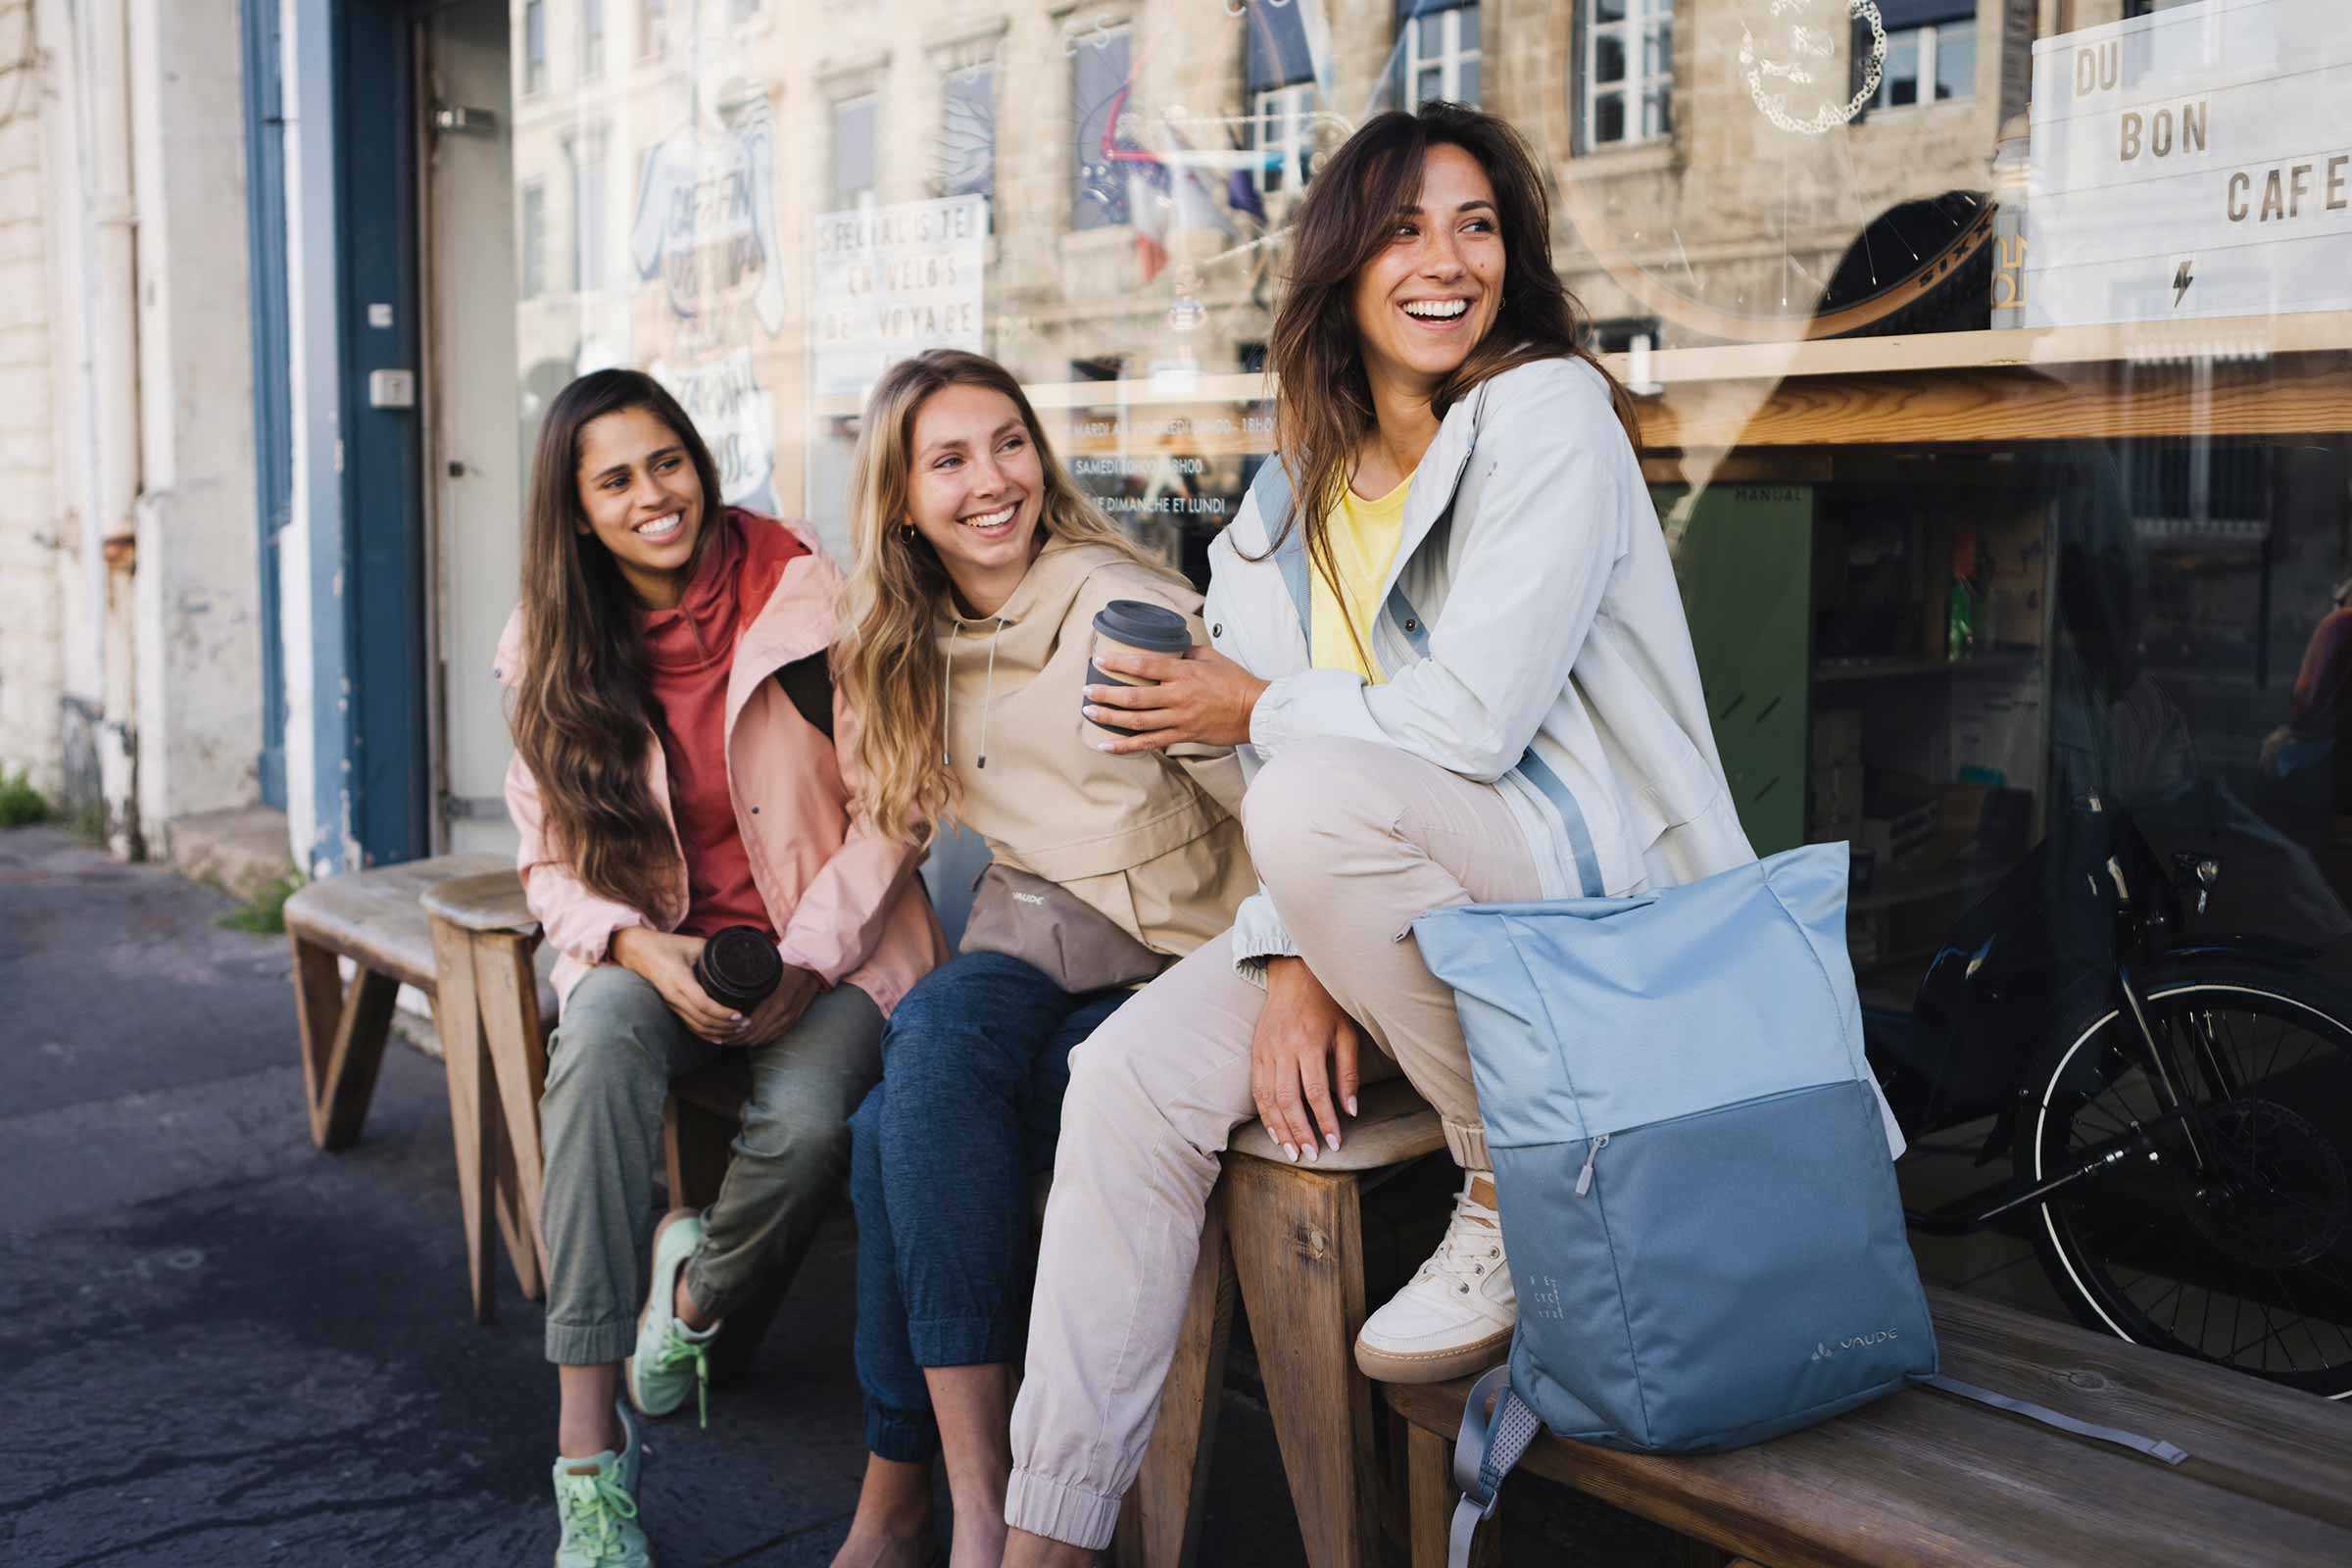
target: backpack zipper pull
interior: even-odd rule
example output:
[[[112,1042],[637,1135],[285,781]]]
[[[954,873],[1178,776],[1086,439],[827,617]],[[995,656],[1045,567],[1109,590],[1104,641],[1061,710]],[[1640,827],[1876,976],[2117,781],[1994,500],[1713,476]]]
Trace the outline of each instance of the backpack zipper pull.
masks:
[[[1588,1196],[1593,1179],[1594,1161],[1598,1152],[1609,1142],[1609,1135],[1601,1134],[1589,1145],[1588,1153],[1575,1187],[1575,1195],[1580,1199]]]

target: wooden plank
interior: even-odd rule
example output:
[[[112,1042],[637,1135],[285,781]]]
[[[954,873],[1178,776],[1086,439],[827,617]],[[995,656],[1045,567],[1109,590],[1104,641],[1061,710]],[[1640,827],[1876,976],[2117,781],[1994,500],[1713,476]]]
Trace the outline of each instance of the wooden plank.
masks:
[[[1661,396],[1640,400],[1643,450],[1701,447],[1849,446],[1888,443],[1936,444],[2155,436],[2211,437],[2341,432],[2352,398],[2352,357],[2329,354],[2214,365],[2207,383],[2180,368],[2113,366],[2052,370],[1960,369],[1781,380],[1778,384],[1726,381],[1671,383]]]
[[[1198,1558],[1237,1289],[1236,1274],[1227,1238],[1224,1191],[1219,1190],[1208,1204],[1174,1358],[1162,1386],[1158,1411],[1139,1475],[1121,1509],[1112,1552],[1116,1568],[1189,1568]]]
[[[1547,1438],[1536,1445],[1521,1467],[1774,1568],[1975,1568],[1989,1562],[2086,1568],[2190,1568],[2247,1559],[2251,1550],[2275,1568],[2314,1568],[2352,1562],[2352,1531],[2230,1491],[2121,1449],[2077,1439],[1928,1391],[1914,1390],[1764,1445],[1721,1454],[1671,1456],[1633,1454]],[[1451,1439],[1468,1385],[1385,1386],[1383,1396],[1412,1421]]]
[[[497,1205],[495,1182],[498,1169],[497,1092],[482,1032],[468,933],[445,920],[432,921],[438,982],[433,1003],[435,1022],[442,1049],[461,1199],[462,1216],[474,1321],[485,1326],[495,1321],[495,1283],[492,1276],[492,1233]]]
[[[2180,1473],[2352,1530],[2352,1409],[2242,1374],[2137,1347],[1980,1299],[1932,1289],[1930,1298],[1945,1373],[1958,1380],[2047,1405],[2073,1417],[2171,1441],[2191,1454]]]
[[[539,1102],[546,1075],[545,1042],[540,1026],[537,980],[532,963],[537,936],[479,932],[473,936],[474,970],[484,1031],[513,1159],[517,1200],[517,1222],[532,1244],[543,1276],[548,1265],[540,1227],[542,1153],[539,1133]]]
[[[449,879],[511,869],[511,861],[503,856],[471,854],[422,859],[327,878],[307,884],[288,899],[283,914],[289,932],[299,930],[307,941],[426,991],[436,983],[429,920],[417,901],[426,890]]]
[[[1383,1168],[1437,1152],[1445,1147],[1443,1129],[1438,1114],[1403,1078],[1392,1078],[1360,1087],[1358,1097],[1360,1115],[1346,1122],[1341,1150],[1323,1149],[1311,1168],[1325,1175]],[[1290,1163],[1261,1123],[1254,1120],[1235,1130],[1228,1143],[1228,1153],[1285,1165]]]
[[[1406,1444],[1407,1486],[1410,1513],[1409,1545],[1411,1568],[1447,1568],[1451,1519],[1460,1495],[1451,1477],[1452,1443],[1448,1440],[1408,1422]],[[1473,1538],[1470,1559],[1472,1568],[1501,1568],[1501,1530],[1491,1520],[1480,1527]]]
[[[520,879],[511,866],[490,872],[451,877],[426,889],[418,900],[429,914],[470,931],[535,929],[538,923],[528,908]]]
[[[731,1142],[736,1124],[731,1116],[717,1114],[674,1094],[665,1102],[663,1113],[665,1167],[672,1207],[705,1208],[715,1200],[731,1157]]]
[[[344,997],[337,1025],[318,1082],[318,1098],[311,1108],[314,1143],[323,1151],[345,1148],[358,1139],[366,1121],[387,1039],[392,1010],[398,994],[397,979],[363,966],[356,971]]]
[[[1238,1158],[1224,1161],[1228,1226],[1240,1287],[1309,1564],[1314,1568],[1369,1568],[1378,1561],[1370,1386],[1355,1367],[1351,1348],[1364,1317],[1360,1206],[1354,1176],[1322,1174],[1283,1162]]]

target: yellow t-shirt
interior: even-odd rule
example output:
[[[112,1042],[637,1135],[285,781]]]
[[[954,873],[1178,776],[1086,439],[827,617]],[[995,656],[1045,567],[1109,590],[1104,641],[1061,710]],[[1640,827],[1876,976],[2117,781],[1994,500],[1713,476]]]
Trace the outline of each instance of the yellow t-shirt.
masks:
[[[1400,544],[1403,519],[1413,476],[1409,473],[1391,492],[1375,500],[1364,500],[1351,487],[1344,488],[1341,505],[1326,529],[1339,580],[1337,591],[1321,569],[1310,570],[1310,660],[1313,667],[1352,669],[1373,685],[1384,683],[1385,675],[1369,662],[1370,637],[1381,607],[1378,596]],[[1341,612],[1343,597],[1355,630],[1353,639]]]

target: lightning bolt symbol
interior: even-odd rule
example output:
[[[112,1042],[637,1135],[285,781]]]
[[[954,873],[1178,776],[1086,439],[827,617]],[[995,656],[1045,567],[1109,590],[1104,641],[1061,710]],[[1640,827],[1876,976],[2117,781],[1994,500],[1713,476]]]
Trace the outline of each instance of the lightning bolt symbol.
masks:
[[[2193,261],[2183,261],[2179,265],[2173,283],[2175,290],[2175,307],[2178,308],[2193,280]]]

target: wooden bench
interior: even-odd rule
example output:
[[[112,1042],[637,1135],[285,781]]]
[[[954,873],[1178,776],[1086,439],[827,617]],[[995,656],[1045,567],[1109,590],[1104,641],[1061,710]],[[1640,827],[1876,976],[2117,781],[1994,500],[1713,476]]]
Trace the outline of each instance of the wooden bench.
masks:
[[[1912,1389],[1804,1431],[1731,1453],[1675,1457],[1627,1453],[1542,1436],[1519,1467],[1662,1524],[1694,1541],[1693,1562],[1737,1557],[1772,1568],[1864,1568],[1864,1564],[1981,1568],[1985,1563],[2148,1568],[2257,1561],[2279,1568],[2352,1564],[2352,1410],[2237,1373],[2144,1348],[1984,1300],[1930,1291],[1944,1373],[1957,1380],[2180,1446],[2191,1456],[2178,1468],[1931,1389]],[[1383,1388],[1384,1402],[1404,1422],[1412,1568],[1444,1568],[1452,1506],[1451,1452],[1470,1380],[1444,1385]],[[1480,1530],[1476,1561],[1496,1561],[1498,1532],[1492,1521]],[[1503,1510],[1527,1484],[1505,1485]]]
[[[1371,1568],[1379,1559],[1372,1388],[1355,1366],[1352,1347],[1366,1312],[1360,1192],[1364,1176],[1444,1150],[1439,1116],[1400,1079],[1366,1086],[1342,1148],[1310,1165],[1291,1163],[1256,1121],[1235,1132],[1209,1207],[1176,1358],[1162,1389],[1158,1417],[1138,1482],[1122,1508],[1114,1558],[1121,1568],[1167,1568],[1196,1562],[1237,1291],[1250,1321],[1260,1375],[1307,1555],[1312,1568]],[[737,1066],[725,1063],[674,1081],[665,1125],[669,1180],[677,1201],[699,1205],[714,1195],[748,1083]]]
[[[477,1320],[488,1321],[491,1300],[486,1272],[486,1215],[494,1214],[526,1297],[541,1294],[541,1274],[535,1228],[526,1222],[520,1175],[512,1151],[500,1138],[481,1139],[483,1100],[465,1053],[452,1051],[435,938],[420,898],[455,883],[500,877],[519,890],[510,859],[495,855],[460,855],[413,861],[313,882],[298,890],[284,906],[312,1137],[319,1149],[333,1151],[355,1142],[364,1126],[384,1052],[398,989],[413,986],[431,1002],[442,1041],[459,1163]],[[533,1002],[552,1015],[553,997],[542,970],[529,973]],[[338,958],[350,958],[355,970],[347,985],[340,976]]]

